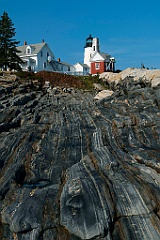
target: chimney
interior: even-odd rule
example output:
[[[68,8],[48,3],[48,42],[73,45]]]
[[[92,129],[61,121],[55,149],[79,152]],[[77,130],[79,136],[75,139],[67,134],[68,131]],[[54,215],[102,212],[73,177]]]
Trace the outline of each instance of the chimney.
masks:
[[[24,41],[24,45],[27,45],[27,43],[28,42]]]
[[[62,61],[60,60],[62,59],[58,58],[58,62]]]
[[[42,39],[42,43],[44,43],[44,39]]]

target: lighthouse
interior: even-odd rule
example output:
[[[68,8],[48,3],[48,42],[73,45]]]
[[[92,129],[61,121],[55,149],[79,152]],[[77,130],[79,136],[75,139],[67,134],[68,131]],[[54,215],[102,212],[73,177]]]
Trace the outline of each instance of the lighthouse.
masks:
[[[111,55],[107,53],[101,52],[100,53],[100,49],[99,38],[93,38],[90,34],[88,38],[86,38],[86,40],[84,50],[84,64],[88,66],[90,70],[90,74],[98,74],[109,71],[114,72],[115,70],[115,62],[116,62],[114,57],[111,57]]]
[[[86,41],[84,49],[84,64],[87,64],[90,68],[90,60],[93,56],[95,52],[99,52],[100,51],[99,46],[99,39],[97,38],[93,38],[90,34],[88,38],[86,38]]]

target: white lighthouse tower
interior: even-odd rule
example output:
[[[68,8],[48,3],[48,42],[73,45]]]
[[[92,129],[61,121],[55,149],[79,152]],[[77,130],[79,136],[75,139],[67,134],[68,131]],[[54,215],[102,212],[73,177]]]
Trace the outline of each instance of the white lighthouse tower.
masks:
[[[93,55],[96,52],[100,52],[99,45],[99,39],[97,38],[93,38],[90,34],[89,36],[86,40],[86,43],[84,49],[85,47],[84,54],[84,64],[87,64],[90,68],[90,59]]]

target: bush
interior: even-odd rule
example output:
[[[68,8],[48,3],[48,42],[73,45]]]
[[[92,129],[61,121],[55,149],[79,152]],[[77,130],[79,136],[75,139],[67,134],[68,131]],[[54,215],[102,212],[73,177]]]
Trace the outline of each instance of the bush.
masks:
[[[80,77],[65,74],[59,73],[48,71],[41,71],[35,74],[37,80],[38,79],[44,86],[45,82],[45,81],[49,81],[52,88],[53,87],[57,86],[62,87],[68,87],[81,88],[83,87],[83,83],[82,82],[79,78]]]
[[[81,79],[81,80],[83,84],[83,89],[87,89],[90,90],[94,89],[94,87],[92,79],[89,77],[84,77],[82,78]]]
[[[35,79],[35,73],[31,72],[20,71],[16,73],[15,74],[21,79],[25,79],[23,80],[27,79],[25,80],[31,80]]]
[[[82,81],[83,86],[81,87],[84,89],[93,90],[94,88],[94,83],[100,83],[99,75],[95,75],[95,76],[90,75],[88,76],[81,76],[77,77]]]
[[[46,81],[48,81],[49,82],[51,87],[55,87],[57,86],[61,87],[70,88],[70,87],[82,89],[93,90],[94,88],[94,83],[99,83],[105,86],[103,81],[99,78],[99,74],[92,76],[93,75],[85,76],[77,76],[69,75],[61,73],[48,71],[41,71],[36,73],[32,72],[25,72],[21,71],[16,73],[16,75],[22,80],[38,80],[38,81],[43,87]]]

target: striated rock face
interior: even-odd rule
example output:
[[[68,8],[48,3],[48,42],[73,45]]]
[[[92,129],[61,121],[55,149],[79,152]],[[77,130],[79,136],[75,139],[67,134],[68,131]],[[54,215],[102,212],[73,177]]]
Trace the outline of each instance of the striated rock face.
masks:
[[[94,93],[71,89],[63,92],[50,89],[49,91],[41,90],[38,86],[28,85],[0,87],[0,205],[1,209],[0,218],[0,239],[7,240],[48,240],[52,239],[67,240],[92,239],[115,240],[141,239],[145,240],[160,240],[160,107],[160,90],[157,86],[155,90],[141,80],[134,82],[131,78],[127,78],[116,86],[112,95],[98,101],[94,100]]]

